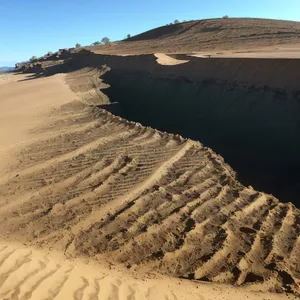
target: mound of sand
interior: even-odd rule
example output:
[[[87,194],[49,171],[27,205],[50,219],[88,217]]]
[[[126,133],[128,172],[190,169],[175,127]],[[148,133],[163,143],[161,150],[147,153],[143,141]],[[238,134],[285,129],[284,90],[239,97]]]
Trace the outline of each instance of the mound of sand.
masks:
[[[115,105],[114,113],[133,121],[172,133],[179,133],[186,137],[201,141],[206,146],[221,154],[230,165],[238,172],[240,180],[247,186],[252,185],[255,189],[273,194],[284,202],[292,201],[298,207],[299,182],[300,178],[297,168],[300,163],[300,144],[297,138],[300,133],[298,124],[299,114],[299,92],[300,86],[297,77],[299,67],[299,59],[212,58],[206,59],[191,57],[182,54],[169,56],[164,54],[133,56],[118,56],[94,54],[85,50],[75,54],[69,63],[61,66],[61,71],[66,72],[78,68],[78,76],[73,75],[70,83],[74,92],[82,91],[81,99],[85,98],[94,103],[108,104],[110,100],[98,91],[100,87]],[[85,80],[79,74],[86,72]],[[102,80],[111,86],[104,85]]]
[[[149,256],[144,263],[127,260],[125,269],[121,270],[115,263],[127,252],[128,247],[122,247],[124,252],[112,259],[112,248],[102,258],[89,254],[95,247],[84,241],[86,236],[95,233],[95,226],[102,227],[98,232],[113,231],[108,241],[135,232],[144,240],[148,231],[143,225],[155,228],[157,213],[163,212],[156,229],[164,235],[165,227],[174,218],[174,231],[178,217],[184,218],[184,210],[188,214],[205,204],[212,209],[227,192],[232,193],[230,186],[226,186],[215,200],[210,199],[221,185],[217,183],[219,170],[238,188],[242,188],[233,178],[233,173],[213,152],[192,141],[186,141],[179,137],[166,134],[118,118],[103,110],[72,100],[79,97],[72,94],[64,82],[64,75],[31,80],[28,76],[10,75],[0,88],[1,100],[1,137],[1,154],[0,201],[1,226],[0,259],[0,298],[5,299],[176,299],[242,299],[292,299],[291,296],[262,293],[262,289],[273,288],[271,284],[255,285],[241,289],[217,284],[205,285],[189,281],[173,279],[159,275],[155,271],[163,261],[160,255]],[[236,199],[228,209],[233,211],[235,207],[247,207],[248,214],[260,206],[265,206],[263,198],[252,205],[242,206],[244,200]],[[190,219],[182,220],[181,226],[187,227],[184,233],[186,239],[197,228]],[[175,232],[169,231],[166,247],[177,244]],[[131,258],[139,260],[146,258],[138,248]],[[68,83],[83,76],[78,72],[69,76]],[[144,267],[152,268],[151,272],[139,272]],[[172,190],[175,198],[173,204],[168,189]],[[90,80],[86,80],[85,91],[89,89]],[[157,199],[151,204],[150,198],[157,194]],[[83,254],[84,260],[71,258]],[[173,174],[178,164],[187,171],[179,169]],[[190,247],[190,243],[185,241],[181,246]],[[185,183],[185,192],[178,194]],[[293,207],[288,212],[293,219]],[[155,238],[155,248],[160,239]],[[229,223],[224,223],[225,232]],[[141,246],[147,248],[146,243],[142,242]],[[191,166],[196,159],[198,165]],[[117,228],[126,224],[121,231]],[[89,100],[83,96],[85,104]],[[22,245],[14,241],[24,241]],[[19,109],[23,110],[21,119]],[[196,200],[196,194],[202,191]],[[132,218],[135,214],[137,223]],[[35,250],[39,245],[42,250]]]
[[[69,257],[84,257],[96,259],[103,264],[117,264],[129,269],[158,271],[170,276],[241,285],[250,285],[252,290],[299,292],[299,212],[293,205],[281,203],[273,197],[243,186],[235,178],[235,173],[221,158],[199,143],[139,125],[114,116],[104,110],[75,101],[65,105],[50,114],[47,121],[31,130],[35,140],[25,145],[14,157],[1,181],[0,196],[1,234],[5,240],[18,240],[29,246],[58,250]],[[54,84],[57,76],[16,83],[24,92],[47,82]],[[69,75],[68,83],[74,83],[74,76],[89,89],[89,80],[85,80],[91,73],[84,71]]]

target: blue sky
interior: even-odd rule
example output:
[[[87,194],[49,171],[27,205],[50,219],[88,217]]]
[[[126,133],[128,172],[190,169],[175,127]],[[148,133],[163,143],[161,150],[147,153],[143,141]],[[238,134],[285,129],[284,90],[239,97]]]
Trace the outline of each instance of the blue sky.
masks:
[[[133,35],[171,22],[177,19],[181,20],[202,19],[220,17],[226,14],[232,17],[254,17],[282,19],[300,21],[300,0],[146,0],[48,0],[0,0],[0,65],[11,65],[18,61],[26,60],[34,55],[40,56],[49,51],[57,51],[58,48],[73,47],[77,42],[83,45],[88,45],[97,40],[101,40],[103,36],[107,36],[112,40],[121,40],[129,33]]]

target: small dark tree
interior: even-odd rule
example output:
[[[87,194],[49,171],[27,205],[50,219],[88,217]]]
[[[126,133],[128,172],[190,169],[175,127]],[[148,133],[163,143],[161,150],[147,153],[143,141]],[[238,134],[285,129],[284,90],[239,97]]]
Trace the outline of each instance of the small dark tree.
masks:
[[[131,37],[131,35],[129,33],[127,36],[127,39],[130,39]]]
[[[82,47],[81,46],[81,44],[77,43],[76,43],[75,47],[78,48]]]
[[[94,46],[102,44],[98,41],[94,42],[92,45]]]
[[[174,24],[179,24],[180,22],[180,21],[176,19],[174,22]]]
[[[105,38],[102,38],[101,43],[107,45],[110,41],[111,40],[107,37],[103,37]]]
[[[229,17],[230,16],[227,15],[223,16],[223,19],[229,19]]]
[[[30,58],[30,62],[33,62],[37,60],[37,56],[33,56]]]

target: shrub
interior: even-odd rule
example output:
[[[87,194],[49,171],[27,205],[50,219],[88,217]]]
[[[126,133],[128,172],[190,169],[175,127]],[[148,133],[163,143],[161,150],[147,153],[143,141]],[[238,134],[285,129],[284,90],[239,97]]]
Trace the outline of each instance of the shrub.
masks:
[[[229,19],[229,17],[230,16],[226,15],[221,18],[225,19]]]
[[[38,59],[37,56],[33,56],[30,58],[30,62],[33,62],[37,60]]]
[[[101,43],[107,45],[110,41],[111,40],[107,37],[103,37],[105,38],[102,38]]]
[[[94,46],[102,44],[98,41],[95,42],[91,44]]]
[[[180,22],[180,21],[176,19],[174,22],[174,24],[179,24]]]
[[[78,48],[82,47],[81,46],[81,44],[77,43],[76,43],[75,47]]]
[[[131,37],[131,35],[129,33],[127,36],[127,39],[130,39]]]

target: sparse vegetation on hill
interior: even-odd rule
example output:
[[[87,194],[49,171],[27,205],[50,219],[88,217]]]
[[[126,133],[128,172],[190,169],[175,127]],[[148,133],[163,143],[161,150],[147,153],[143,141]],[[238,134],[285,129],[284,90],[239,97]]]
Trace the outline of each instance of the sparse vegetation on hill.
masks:
[[[92,46],[100,45],[102,44],[98,41],[97,41],[93,43],[92,42]]]
[[[103,37],[100,43],[100,41],[96,41],[91,44],[91,46],[104,45],[106,45],[110,43],[110,39],[108,37],[104,37],[104,39]],[[128,39],[128,34],[127,37]]]
[[[30,58],[30,62],[33,62],[37,60],[38,59],[37,56],[33,56]]]
[[[102,38],[101,43],[107,45],[110,41],[111,40],[107,37],[103,37],[105,38]]]
[[[113,48],[108,48],[104,51],[114,51],[115,55],[123,52],[135,54],[149,53],[149,51],[154,53],[159,52],[165,53],[171,51],[175,53],[193,52],[217,49],[221,50],[244,49],[262,47],[279,44],[292,44],[299,43],[300,37],[300,22],[283,21],[264,19],[238,18],[233,18],[229,17],[224,19],[222,18],[203,20],[190,20],[187,22],[181,22],[177,25],[170,24],[156,28],[140,34],[135,35],[130,38],[130,43],[116,43]]]

